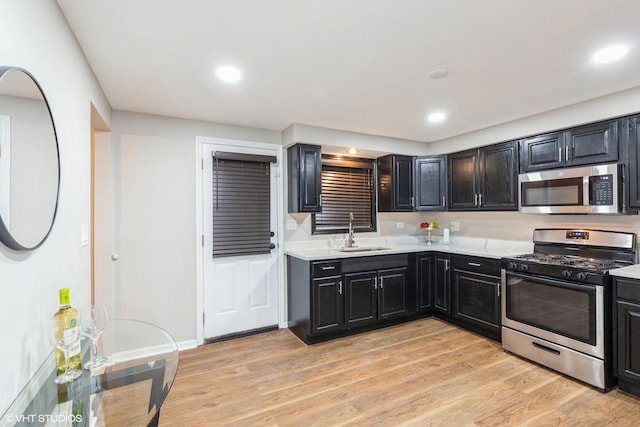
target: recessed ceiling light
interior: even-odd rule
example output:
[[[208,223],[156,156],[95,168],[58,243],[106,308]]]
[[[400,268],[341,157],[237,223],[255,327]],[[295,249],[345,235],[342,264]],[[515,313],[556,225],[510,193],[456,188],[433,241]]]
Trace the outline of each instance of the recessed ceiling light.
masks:
[[[235,83],[241,80],[242,75],[238,69],[232,66],[221,66],[216,69],[216,76],[221,80],[228,83]]]
[[[445,77],[450,73],[446,70],[442,69],[438,69],[429,73],[429,78],[432,79],[440,79]]]
[[[428,122],[432,123],[436,123],[444,121],[446,118],[446,114],[442,112],[436,112],[429,114],[427,117]]]
[[[357,149],[354,148],[350,148],[348,151],[349,154],[354,155],[358,153]]]
[[[596,63],[602,64],[611,62],[619,59],[625,56],[628,52],[629,48],[624,45],[615,45],[602,49],[598,51],[593,55],[592,60]]]

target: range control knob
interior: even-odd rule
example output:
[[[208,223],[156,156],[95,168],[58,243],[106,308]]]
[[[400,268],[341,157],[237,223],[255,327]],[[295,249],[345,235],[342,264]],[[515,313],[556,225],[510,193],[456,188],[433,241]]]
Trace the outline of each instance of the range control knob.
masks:
[[[563,270],[561,273],[562,277],[566,279],[567,279],[571,278],[572,274],[572,271],[570,270]]]
[[[507,267],[510,270],[517,270],[518,264],[514,262],[508,262]]]
[[[524,272],[530,271],[529,270],[529,265],[527,264],[520,264],[520,270]]]
[[[587,273],[583,272],[578,272],[576,275],[576,279],[580,281],[585,281],[587,279],[588,275]]]

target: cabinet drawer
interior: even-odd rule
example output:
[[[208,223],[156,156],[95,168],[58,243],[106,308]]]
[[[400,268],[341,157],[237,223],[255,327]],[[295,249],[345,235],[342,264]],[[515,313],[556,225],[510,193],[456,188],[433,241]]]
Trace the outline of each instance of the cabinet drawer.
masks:
[[[623,299],[640,301],[640,281],[620,279],[616,279],[617,298]]]
[[[452,265],[454,269],[463,270],[476,273],[500,277],[500,259],[496,259],[470,256],[452,256]]]
[[[342,268],[344,273],[374,271],[382,269],[405,267],[408,266],[408,256],[405,254],[394,254],[392,255],[373,256],[353,258],[346,258],[342,260]]]
[[[333,276],[341,274],[341,261],[327,261],[325,262],[314,262],[312,265],[312,274],[314,278],[323,277]]]

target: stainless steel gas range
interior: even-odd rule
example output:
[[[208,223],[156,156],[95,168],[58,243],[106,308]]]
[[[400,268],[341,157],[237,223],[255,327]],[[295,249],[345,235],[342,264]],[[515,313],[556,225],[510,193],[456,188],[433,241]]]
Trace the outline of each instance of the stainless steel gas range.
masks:
[[[533,231],[534,253],[502,258],[502,345],[504,350],[518,355],[594,386],[603,391],[612,385],[611,287],[610,270],[635,263],[637,258],[636,247],[636,235],[632,233],[579,229],[537,229]]]

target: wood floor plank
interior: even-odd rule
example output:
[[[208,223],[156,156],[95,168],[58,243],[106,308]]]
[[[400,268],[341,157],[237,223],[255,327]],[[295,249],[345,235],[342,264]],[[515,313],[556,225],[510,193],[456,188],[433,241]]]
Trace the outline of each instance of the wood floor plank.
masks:
[[[640,400],[615,390],[603,394],[586,385],[502,351],[499,344],[436,319],[429,318],[311,346],[305,345],[286,329],[210,344],[181,353],[177,377],[161,412],[160,426],[188,425],[193,426],[344,426],[519,426],[524,425],[575,426],[638,425],[640,418]]]

